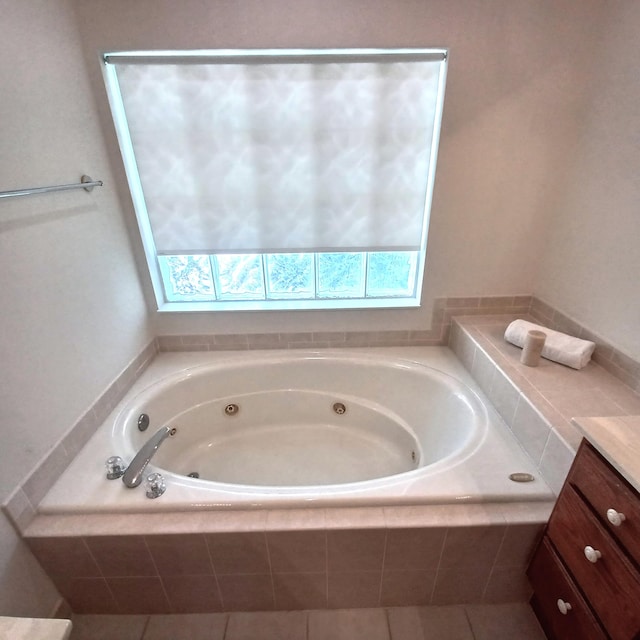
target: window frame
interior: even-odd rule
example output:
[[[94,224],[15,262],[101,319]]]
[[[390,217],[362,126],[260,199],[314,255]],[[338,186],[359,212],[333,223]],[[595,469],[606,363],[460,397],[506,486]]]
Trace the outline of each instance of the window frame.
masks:
[[[314,50],[284,49],[169,51],[114,51],[101,53],[103,77],[114,124],[141,238],[158,312],[253,311],[260,310],[357,309],[386,308],[411,308],[420,306],[425,272],[427,242],[443,113],[449,50],[445,48],[419,49],[318,49]],[[169,301],[165,292],[165,283],[153,236],[150,219],[147,210],[123,103],[113,62],[134,58],[137,62],[162,60],[166,63],[193,62],[199,58],[232,60],[237,59],[267,59],[285,62],[298,59],[310,62],[325,56],[341,62],[373,62],[377,59],[387,61],[395,57],[404,61],[437,59],[441,61],[435,107],[434,128],[425,187],[426,193],[420,244],[418,253],[413,296],[367,297],[358,298],[318,297],[318,258],[313,259],[315,299],[267,299],[268,285],[266,272],[262,275],[266,298],[227,299],[186,301]],[[214,285],[217,281],[216,267],[210,259]],[[266,271],[266,254],[262,254],[263,269]],[[365,259],[365,281],[369,265]]]

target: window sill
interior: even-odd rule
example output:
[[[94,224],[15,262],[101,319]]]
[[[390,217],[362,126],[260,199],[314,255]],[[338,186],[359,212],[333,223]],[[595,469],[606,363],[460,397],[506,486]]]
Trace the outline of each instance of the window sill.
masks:
[[[193,302],[168,302],[160,304],[157,311],[161,313],[190,313],[254,311],[325,310],[376,309],[420,308],[420,300],[415,298],[398,298],[388,299],[348,300],[343,299],[319,300],[278,300],[268,301],[260,300]]]

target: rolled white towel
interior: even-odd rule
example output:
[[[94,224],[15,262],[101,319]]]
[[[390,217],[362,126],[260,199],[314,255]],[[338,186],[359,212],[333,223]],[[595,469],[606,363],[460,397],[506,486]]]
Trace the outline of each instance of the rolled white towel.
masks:
[[[594,342],[577,338],[524,320],[519,319],[510,323],[505,332],[504,336],[507,341],[519,347],[523,348],[528,331],[537,330],[544,332],[547,336],[541,355],[545,358],[576,369],[582,369],[589,361],[596,346]]]

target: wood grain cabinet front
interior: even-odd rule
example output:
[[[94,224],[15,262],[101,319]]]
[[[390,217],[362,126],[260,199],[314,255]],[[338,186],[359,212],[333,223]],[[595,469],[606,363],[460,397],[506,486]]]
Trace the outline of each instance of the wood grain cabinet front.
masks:
[[[539,586],[534,595],[531,604],[543,627],[547,632],[551,631],[554,638],[568,638],[584,640],[606,640],[607,636],[593,614],[590,608],[552,548],[548,540],[543,539],[528,569],[528,575],[532,584]]]
[[[528,571],[534,591],[532,604],[548,636],[556,640],[579,640],[603,637],[615,640],[640,640],[640,541],[637,534],[640,517],[640,496],[587,442],[583,441],[552,513],[543,539],[535,553]],[[551,613],[554,595],[549,590],[563,578],[564,582],[561,590],[566,589],[575,603],[559,618]],[[571,624],[580,626],[578,632]],[[565,597],[558,595],[558,602]]]
[[[606,530],[626,549],[636,564],[640,564],[640,501],[637,495],[624,479],[603,460],[598,453],[589,446],[581,448],[579,463],[573,466],[567,482],[576,489],[596,514]]]

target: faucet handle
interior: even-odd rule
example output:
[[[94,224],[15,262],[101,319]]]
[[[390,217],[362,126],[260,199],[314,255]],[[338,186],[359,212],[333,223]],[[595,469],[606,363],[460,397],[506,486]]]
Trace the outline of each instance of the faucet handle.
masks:
[[[154,499],[159,497],[165,492],[166,488],[166,484],[163,477],[160,473],[152,473],[147,477],[146,482],[146,496],[151,499]]]
[[[112,456],[107,459],[105,464],[107,471],[106,477],[111,480],[119,478],[125,473],[127,466],[123,459],[119,456]]]

